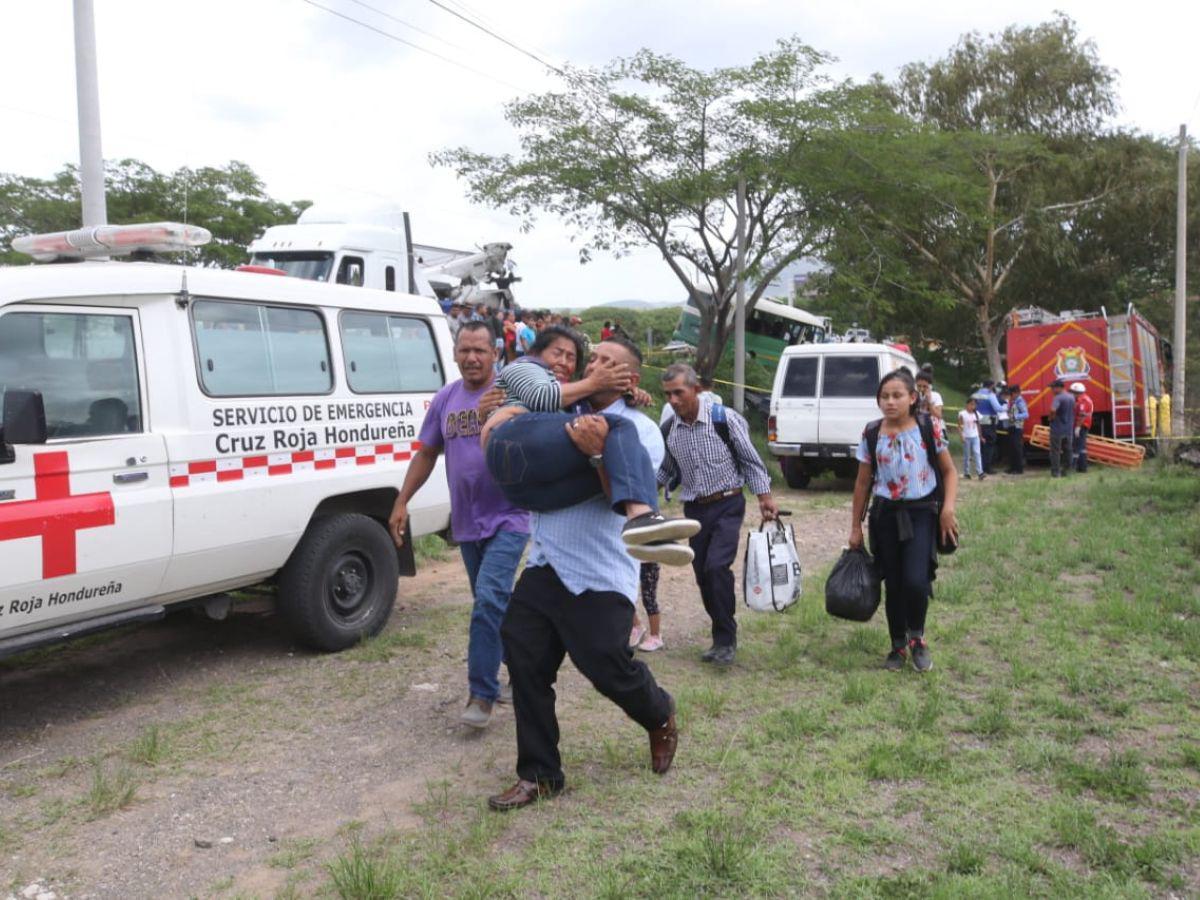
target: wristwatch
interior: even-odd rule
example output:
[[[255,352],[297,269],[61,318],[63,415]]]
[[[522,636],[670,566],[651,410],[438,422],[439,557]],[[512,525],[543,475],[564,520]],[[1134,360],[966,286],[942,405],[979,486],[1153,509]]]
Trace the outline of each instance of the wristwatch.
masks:
[[[600,469],[603,465],[603,456],[599,454],[589,456],[589,464],[596,469]]]

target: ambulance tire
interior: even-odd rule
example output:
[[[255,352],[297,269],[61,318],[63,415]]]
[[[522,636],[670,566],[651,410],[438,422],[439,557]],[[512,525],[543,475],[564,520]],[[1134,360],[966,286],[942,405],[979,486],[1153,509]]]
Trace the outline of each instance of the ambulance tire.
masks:
[[[803,489],[807,487],[812,477],[805,469],[802,462],[795,457],[785,457],[780,458],[782,472],[789,488],[796,489]]]
[[[317,650],[335,652],[348,648],[381,631],[391,614],[398,588],[398,562],[394,544],[383,526],[365,515],[350,513],[314,519],[281,572],[279,579],[279,609],[296,637],[305,644]]]

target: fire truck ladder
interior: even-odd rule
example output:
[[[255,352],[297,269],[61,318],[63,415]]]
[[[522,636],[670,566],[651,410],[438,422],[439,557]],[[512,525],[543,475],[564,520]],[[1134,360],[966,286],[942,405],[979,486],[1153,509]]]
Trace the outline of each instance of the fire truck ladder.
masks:
[[[1113,437],[1118,440],[1136,441],[1135,402],[1135,376],[1130,315],[1117,319],[1110,319],[1108,325],[1108,342],[1107,351],[1110,381]]]

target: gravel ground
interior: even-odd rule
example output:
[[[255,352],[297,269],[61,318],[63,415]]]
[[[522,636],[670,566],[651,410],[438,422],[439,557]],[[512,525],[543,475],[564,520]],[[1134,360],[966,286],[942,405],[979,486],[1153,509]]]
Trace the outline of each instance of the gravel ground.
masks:
[[[336,656],[317,656],[296,648],[270,616],[236,616],[220,624],[179,613],[166,621],[9,661],[0,671],[0,893],[19,897],[32,885],[59,898],[271,897],[284,888],[296,859],[327,859],[334,850],[325,845],[355,829],[414,828],[423,821],[413,809],[447,791],[467,803],[508,785],[515,753],[511,711],[502,706],[486,732],[469,732],[456,722],[465,694],[466,626],[470,601],[466,577],[454,555],[401,582],[397,610],[380,641]],[[845,539],[849,497],[842,484],[840,492],[784,493],[782,503],[792,510],[801,561],[809,575],[830,563]],[[667,658],[692,658],[708,645],[707,624],[689,569],[664,570],[660,590]],[[567,665],[559,690],[564,741],[569,741],[573,722],[620,712],[572,701],[591,688]],[[307,894],[321,885],[314,879],[296,889]],[[747,527],[757,527],[757,513],[749,513]]]

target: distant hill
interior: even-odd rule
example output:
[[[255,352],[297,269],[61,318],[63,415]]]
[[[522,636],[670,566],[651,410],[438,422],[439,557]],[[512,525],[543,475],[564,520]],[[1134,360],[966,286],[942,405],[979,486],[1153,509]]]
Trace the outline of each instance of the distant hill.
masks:
[[[593,307],[609,307],[629,309],[655,309],[677,307],[681,305],[681,301],[662,301],[656,302],[637,299],[621,299],[623,300],[608,301],[592,304]]]

